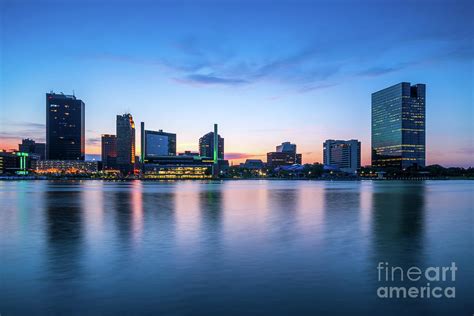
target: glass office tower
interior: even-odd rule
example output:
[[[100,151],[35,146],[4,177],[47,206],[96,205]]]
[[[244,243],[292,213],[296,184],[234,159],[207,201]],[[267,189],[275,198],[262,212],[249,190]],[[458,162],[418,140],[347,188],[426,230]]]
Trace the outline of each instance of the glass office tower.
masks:
[[[419,167],[425,166],[425,91],[425,84],[420,84],[412,85],[407,82],[403,82],[372,94],[372,163],[373,167],[404,169],[414,166]]]
[[[210,132],[202,136],[199,140],[199,150],[200,156],[204,157],[213,158],[214,154],[214,132]],[[218,149],[217,153],[218,155],[217,159],[224,159],[224,138],[222,138],[219,134],[218,137]]]
[[[115,169],[117,160],[117,139],[116,135],[106,134],[101,135],[101,151],[102,165],[103,169]]]
[[[85,156],[85,105],[83,101],[78,99],[73,95],[56,94],[52,92],[46,94],[46,159],[51,160],[84,160]]]
[[[134,169],[135,159],[135,126],[132,115],[128,113],[121,115],[117,115],[116,124],[116,141],[117,155],[116,162],[119,169],[122,173],[126,174],[133,173]]]

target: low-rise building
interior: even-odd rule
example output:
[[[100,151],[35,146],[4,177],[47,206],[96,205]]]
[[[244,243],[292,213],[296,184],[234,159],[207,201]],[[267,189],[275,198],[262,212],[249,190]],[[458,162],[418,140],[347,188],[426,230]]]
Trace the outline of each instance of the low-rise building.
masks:
[[[241,168],[252,169],[262,169],[264,168],[264,164],[262,160],[260,159],[246,159],[245,163],[241,163],[240,166]]]
[[[208,179],[212,178],[213,160],[206,157],[194,156],[183,156],[169,156],[155,157],[150,159],[143,165],[142,172],[142,179]]]
[[[40,174],[63,174],[80,175],[97,173],[99,168],[98,167],[98,161],[90,161],[68,160],[38,160],[32,162],[32,168],[35,173]]]
[[[286,166],[296,164],[302,164],[302,154],[298,154],[296,150],[296,144],[292,144],[289,142],[284,142],[280,145],[276,146],[276,152],[267,152],[267,166],[273,168],[281,166]]]

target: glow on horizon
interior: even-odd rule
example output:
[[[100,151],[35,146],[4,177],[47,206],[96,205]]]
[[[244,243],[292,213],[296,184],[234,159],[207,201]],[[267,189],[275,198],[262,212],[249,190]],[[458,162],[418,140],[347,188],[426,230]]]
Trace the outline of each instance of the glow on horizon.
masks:
[[[473,165],[472,64],[474,55],[472,41],[473,31],[470,13],[474,8],[473,1],[420,3],[416,1],[360,2],[350,1],[293,2],[239,1],[230,3],[187,1],[181,3],[138,1],[24,1],[1,1],[0,12],[2,21],[0,66],[0,148],[17,149],[22,137],[45,141],[45,93],[51,91],[75,94],[86,103],[86,154],[100,155],[100,134],[115,134],[115,115],[131,112],[137,125],[144,120],[148,129],[177,133],[177,151],[198,150],[198,139],[219,124],[219,134],[224,137],[226,158],[238,164],[248,158],[266,159],[266,154],[284,141],[296,143],[305,163],[322,162],[322,144],[327,139],[359,139],[362,143],[362,165],[370,165],[370,94],[402,81],[427,84],[427,163],[465,167]],[[140,128],[136,132],[137,156],[140,152]]]

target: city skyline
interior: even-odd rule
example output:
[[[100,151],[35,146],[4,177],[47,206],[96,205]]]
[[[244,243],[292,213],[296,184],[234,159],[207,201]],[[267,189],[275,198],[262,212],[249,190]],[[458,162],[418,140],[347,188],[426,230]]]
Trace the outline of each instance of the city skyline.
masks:
[[[297,7],[280,3],[273,5],[264,2],[217,5],[204,4],[206,16],[200,15],[194,4],[148,3],[132,8],[115,4],[103,3],[86,15],[92,4],[37,3],[4,1],[1,5],[3,22],[2,41],[0,136],[2,150],[16,148],[23,138],[31,138],[38,142],[45,142],[45,123],[44,94],[51,90],[75,95],[86,103],[86,155],[100,155],[100,136],[115,132],[115,115],[130,111],[136,123],[143,121],[155,130],[170,131],[178,135],[177,152],[198,151],[198,138],[209,132],[212,123],[219,123],[220,133],[226,140],[226,158],[235,163],[242,162],[247,158],[264,159],[277,143],[288,141],[296,144],[303,155],[303,163],[322,162],[322,143],[327,139],[359,139],[362,144],[362,165],[370,165],[370,128],[371,94],[400,82],[422,83],[427,85],[426,118],[427,164],[469,167],[472,163],[473,150],[472,101],[472,47],[469,43],[472,28],[468,13],[473,4],[466,1],[446,10],[447,3],[433,3],[427,6],[410,3],[410,11],[399,3],[375,5],[304,3]],[[73,16],[84,16],[84,22],[65,23],[73,19],[60,16],[66,10]],[[63,26],[59,28],[39,22],[52,16]],[[140,131],[136,128],[137,156],[140,152]],[[394,16],[410,24],[401,28],[394,20]],[[146,34],[151,30],[162,30],[146,37],[133,35]],[[383,26],[385,31],[381,35],[378,28]],[[56,46],[58,37],[65,40]],[[166,16],[180,17],[176,21]]]

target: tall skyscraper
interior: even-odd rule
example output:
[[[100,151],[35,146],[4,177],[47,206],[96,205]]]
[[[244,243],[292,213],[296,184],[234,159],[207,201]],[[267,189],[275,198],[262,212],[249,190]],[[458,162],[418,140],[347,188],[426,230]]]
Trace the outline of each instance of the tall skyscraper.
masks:
[[[142,149],[142,162],[146,162],[148,159],[163,156],[176,156],[176,134],[163,132],[163,130],[155,131],[149,130],[145,130],[145,126],[144,122],[141,122],[141,131],[142,139],[141,145]]]
[[[135,126],[132,115],[127,113],[122,115],[117,115],[116,123],[117,163],[119,169],[124,173],[133,173],[135,161]]]
[[[360,168],[361,164],[361,143],[357,140],[351,140],[347,141],[341,140],[326,140],[323,145],[323,162],[325,166],[335,167],[340,169],[341,171],[350,173],[354,173]]]
[[[420,84],[412,85],[407,82],[403,82],[372,94],[372,165],[376,167],[391,167],[399,169],[403,169],[413,166],[425,167],[425,84]]]
[[[115,169],[117,166],[117,139],[116,135],[106,134],[101,135],[101,153],[102,163],[103,169]]]
[[[85,156],[85,105],[83,101],[78,99],[73,95],[56,94],[52,92],[46,94],[46,159],[53,160],[84,160]]]
[[[214,132],[209,132],[199,139],[199,150],[200,156],[209,158],[214,159]],[[217,140],[218,146],[217,155],[217,159],[224,159],[224,138],[222,138],[218,133],[217,136]]]

